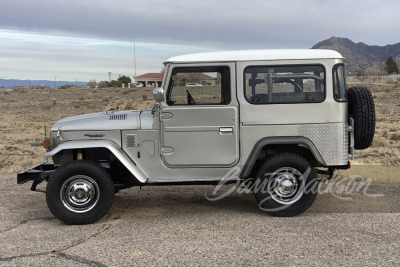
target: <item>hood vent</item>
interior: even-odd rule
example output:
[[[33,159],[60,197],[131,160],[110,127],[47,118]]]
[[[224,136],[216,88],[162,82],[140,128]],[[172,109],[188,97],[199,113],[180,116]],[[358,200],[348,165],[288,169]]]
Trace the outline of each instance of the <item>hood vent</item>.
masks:
[[[127,147],[137,147],[138,145],[138,139],[136,134],[126,134],[125,139],[126,148]]]
[[[115,115],[110,115],[110,118],[108,119],[113,120],[126,120],[127,118],[127,114],[119,114]]]

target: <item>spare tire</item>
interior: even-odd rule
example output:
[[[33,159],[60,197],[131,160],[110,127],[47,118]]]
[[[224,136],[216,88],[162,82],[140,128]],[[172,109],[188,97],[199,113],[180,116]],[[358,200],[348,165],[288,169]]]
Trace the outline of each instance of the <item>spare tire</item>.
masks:
[[[375,109],[373,97],[369,89],[365,87],[352,87],[348,89],[349,107],[349,117],[352,117],[354,120],[354,149],[364,149],[368,148],[371,144],[373,140],[375,129]]]

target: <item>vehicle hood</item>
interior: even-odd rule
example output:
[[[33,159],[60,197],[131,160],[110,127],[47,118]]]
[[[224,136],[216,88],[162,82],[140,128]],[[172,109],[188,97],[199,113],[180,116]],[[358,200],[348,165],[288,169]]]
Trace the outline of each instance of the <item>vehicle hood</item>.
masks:
[[[150,109],[142,109],[144,110],[122,111],[104,112],[98,113],[86,114],[69,117],[62,119],[55,123],[51,130],[52,131],[56,131],[61,128],[64,131],[81,131],[87,130],[96,131],[119,130],[152,129],[153,121],[153,116]]]

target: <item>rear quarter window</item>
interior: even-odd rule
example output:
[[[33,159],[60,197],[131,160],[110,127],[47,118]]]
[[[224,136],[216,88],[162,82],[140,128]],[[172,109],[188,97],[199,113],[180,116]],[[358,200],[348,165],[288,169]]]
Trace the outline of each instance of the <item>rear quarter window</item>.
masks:
[[[244,77],[245,86],[244,84],[245,96],[248,102],[254,104],[294,103],[317,103],[325,101],[325,70],[323,66],[319,65],[299,65],[297,66],[250,66],[245,69]]]
[[[343,64],[339,64],[334,66],[333,71],[333,87],[334,99],[339,102],[346,102],[348,101],[347,88],[345,76],[345,69]]]

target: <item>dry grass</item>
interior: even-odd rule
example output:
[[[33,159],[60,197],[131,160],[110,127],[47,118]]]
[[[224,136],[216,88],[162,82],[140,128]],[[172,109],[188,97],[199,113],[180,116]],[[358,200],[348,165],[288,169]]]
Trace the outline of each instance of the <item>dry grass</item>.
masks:
[[[152,106],[152,88],[116,89],[79,89],[47,90],[49,89],[16,91],[0,89],[0,113],[2,117],[0,121],[0,173],[15,173],[43,161],[44,150],[41,146],[41,140],[46,127],[47,131],[55,122],[64,117],[94,112],[100,112],[112,107],[118,106],[122,109],[139,109]],[[366,150],[356,151],[356,158],[353,162],[357,164],[400,165],[400,85],[368,85],[374,95],[377,115],[376,134],[372,146]]]
[[[385,84],[381,85],[373,84],[361,86],[366,86],[371,90],[374,97],[376,112],[376,127],[375,136],[371,147],[365,150],[356,151],[355,159],[353,162],[357,164],[370,165],[400,165],[400,84]]]
[[[143,101],[143,95],[147,95],[150,100],[152,92],[151,88],[133,89],[120,89],[116,90],[111,88],[109,89],[72,89],[52,90],[46,89],[24,90],[8,90],[0,89],[0,112],[2,115],[0,122],[0,173],[15,173],[43,161],[44,150],[41,145],[42,138],[45,133],[45,127],[48,130],[55,122],[64,117],[95,112],[101,112],[111,107],[118,106],[122,109],[138,109],[152,106],[152,101]]]

